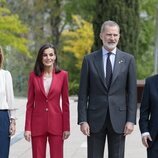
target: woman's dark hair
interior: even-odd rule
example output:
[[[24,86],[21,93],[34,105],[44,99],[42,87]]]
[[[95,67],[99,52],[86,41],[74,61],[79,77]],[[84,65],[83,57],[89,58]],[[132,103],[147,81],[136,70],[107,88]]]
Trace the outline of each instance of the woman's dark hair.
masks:
[[[54,45],[50,44],[51,43],[47,43],[42,46],[41,47],[38,52],[34,68],[34,73],[38,76],[40,76],[44,70],[44,66],[42,60],[44,51],[49,48],[52,48],[53,49],[56,56],[56,59],[54,65],[55,73],[59,73],[61,70],[58,65],[57,62],[57,51]]]

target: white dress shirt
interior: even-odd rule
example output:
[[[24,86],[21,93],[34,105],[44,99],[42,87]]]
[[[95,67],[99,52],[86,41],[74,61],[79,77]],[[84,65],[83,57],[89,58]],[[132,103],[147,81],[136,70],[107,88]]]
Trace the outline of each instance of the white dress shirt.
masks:
[[[143,134],[142,132],[142,137],[146,136],[150,136],[150,133],[148,132],[144,132]]]
[[[107,51],[103,46],[102,48],[103,61],[104,69],[104,73],[106,79],[106,64],[109,51]],[[113,50],[109,52],[113,53],[110,55],[110,59],[112,67],[112,72],[114,68],[115,57],[116,55],[116,48]]]
[[[0,110],[8,110],[9,114],[9,117],[15,119],[15,115],[16,109],[14,103],[14,96],[13,87],[12,78],[10,72],[6,70],[0,69]]]

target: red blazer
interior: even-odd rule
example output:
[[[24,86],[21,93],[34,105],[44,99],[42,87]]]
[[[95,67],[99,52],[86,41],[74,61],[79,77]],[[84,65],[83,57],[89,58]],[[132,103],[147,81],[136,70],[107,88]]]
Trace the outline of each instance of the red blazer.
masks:
[[[43,75],[41,76],[36,76],[33,71],[30,75],[28,85],[28,98],[26,110],[25,131],[31,131],[32,136],[35,136],[44,134],[48,132],[55,135],[62,135],[64,130],[65,131],[69,131],[70,129],[69,116],[69,109],[68,88],[68,74],[67,72],[62,70],[61,72],[57,73],[58,74],[53,73],[53,78],[50,89],[48,95],[45,94],[43,80]]]

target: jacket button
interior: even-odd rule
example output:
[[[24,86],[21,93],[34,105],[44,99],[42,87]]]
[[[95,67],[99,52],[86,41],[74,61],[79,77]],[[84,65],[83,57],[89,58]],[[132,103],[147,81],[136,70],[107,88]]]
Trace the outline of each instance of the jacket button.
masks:
[[[45,111],[48,112],[48,108],[46,108]]]

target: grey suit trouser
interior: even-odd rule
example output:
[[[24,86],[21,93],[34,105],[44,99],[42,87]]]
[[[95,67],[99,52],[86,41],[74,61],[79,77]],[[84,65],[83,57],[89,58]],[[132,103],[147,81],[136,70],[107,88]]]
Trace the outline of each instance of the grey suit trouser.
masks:
[[[96,133],[91,133],[89,137],[87,137],[88,141],[88,158],[103,158],[104,156],[104,151],[106,139],[107,136],[108,148],[108,158],[124,158],[125,139],[125,137],[123,134],[119,134],[114,131],[112,127],[110,119],[109,113],[109,111],[103,128],[100,132]]]

